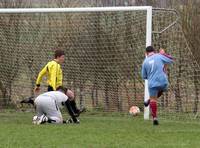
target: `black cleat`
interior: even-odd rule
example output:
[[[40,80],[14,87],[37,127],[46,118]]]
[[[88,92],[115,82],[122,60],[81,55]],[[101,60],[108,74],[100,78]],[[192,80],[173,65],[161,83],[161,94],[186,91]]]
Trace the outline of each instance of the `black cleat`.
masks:
[[[40,118],[39,116],[39,119],[36,124],[39,125],[39,124],[43,124],[47,122],[48,122],[48,118],[43,114]]]
[[[73,121],[71,117],[70,119],[66,120],[66,123],[71,124],[69,123],[73,123]]]
[[[145,100],[144,104],[145,108],[146,106],[147,108],[150,103],[150,99],[146,101]]]
[[[79,117],[80,114],[86,111],[86,110],[85,106],[84,108],[80,109],[77,110],[77,113],[73,114],[76,116],[74,117]]]
[[[84,106],[83,108],[79,110],[79,114],[80,114],[86,111],[86,108]]]
[[[159,123],[157,119],[154,119],[153,121],[153,125],[159,125]]]
[[[72,120],[74,119],[70,118],[69,119],[63,122],[63,123],[70,124],[79,124],[80,123],[79,119]]]

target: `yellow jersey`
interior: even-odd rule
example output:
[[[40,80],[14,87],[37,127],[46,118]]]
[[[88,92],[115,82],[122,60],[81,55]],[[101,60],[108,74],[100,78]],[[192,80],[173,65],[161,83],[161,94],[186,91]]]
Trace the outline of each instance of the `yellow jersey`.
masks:
[[[55,90],[60,86],[62,86],[63,77],[62,70],[60,64],[53,60],[53,61],[48,62],[46,66],[41,70],[37,78],[36,85],[39,86],[40,86],[41,81],[44,75],[48,76],[47,77],[47,81],[48,85],[52,87],[54,91]]]

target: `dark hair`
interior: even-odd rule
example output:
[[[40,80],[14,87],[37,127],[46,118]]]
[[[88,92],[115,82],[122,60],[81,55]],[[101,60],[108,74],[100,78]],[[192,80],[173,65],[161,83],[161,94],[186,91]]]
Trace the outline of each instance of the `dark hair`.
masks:
[[[68,89],[68,88],[61,86],[60,86],[55,90],[60,91],[66,94]]]
[[[156,50],[151,46],[148,46],[147,48],[146,46],[146,52],[152,52]]]
[[[55,51],[55,58],[59,57],[63,55],[65,55],[63,50],[58,49],[56,50]]]

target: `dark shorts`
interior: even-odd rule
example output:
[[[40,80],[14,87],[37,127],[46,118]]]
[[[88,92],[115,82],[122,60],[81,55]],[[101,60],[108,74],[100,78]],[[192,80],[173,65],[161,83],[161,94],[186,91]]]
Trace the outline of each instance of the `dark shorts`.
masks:
[[[163,94],[161,93],[167,90],[167,85],[166,85],[162,87],[157,87],[149,88],[149,96],[152,97],[159,97]]]
[[[54,91],[52,86],[49,85],[47,91]]]

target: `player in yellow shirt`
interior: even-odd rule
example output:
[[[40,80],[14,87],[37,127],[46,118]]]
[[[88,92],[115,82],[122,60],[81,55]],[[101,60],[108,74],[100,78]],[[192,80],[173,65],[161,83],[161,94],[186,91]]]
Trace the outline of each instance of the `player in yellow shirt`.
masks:
[[[44,67],[40,72],[38,76],[36,81],[36,85],[35,92],[39,92],[40,90],[40,84],[42,80],[42,79],[45,75],[47,76],[48,90],[49,91],[54,91],[60,86],[62,86],[63,76],[61,67],[60,63],[61,65],[64,61],[65,55],[64,56],[64,51],[62,50],[56,50],[55,53],[55,59],[47,63]]]

